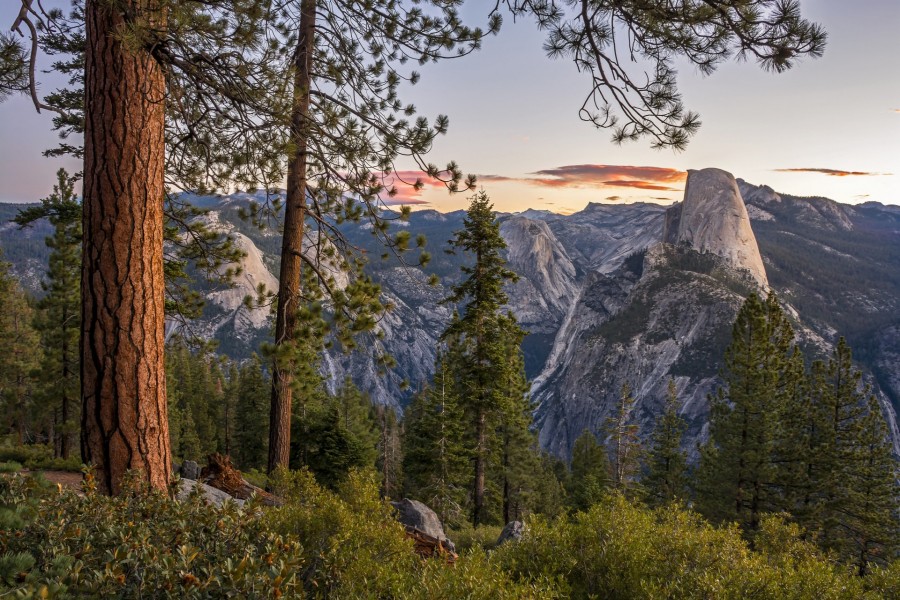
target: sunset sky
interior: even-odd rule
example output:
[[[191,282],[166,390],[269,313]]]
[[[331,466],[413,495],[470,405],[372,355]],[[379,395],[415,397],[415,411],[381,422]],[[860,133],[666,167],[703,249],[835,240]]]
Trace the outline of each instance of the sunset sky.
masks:
[[[687,108],[700,113],[703,125],[685,152],[654,151],[645,140],[618,146],[609,141],[609,133],[579,121],[578,112],[590,82],[569,61],[547,59],[541,49],[543,36],[531,22],[506,20],[500,35],[487,39],[481,51],[467,57],[424,67],[420,84],[403,92],[402,100],[414,102],[423,116],[449,115],[450,132],[438,140],[430,159],[438,165],[455,159],[466,173],[475,173],[499,210],[516,211],[532,207],[572,213],[590,202],[670,201],[681,198],[686,170],[717,166],[755,184],[766,184],[778,191],[806,196],[819,195],[850,203],[872,200],[900,205],[900,46],[895,39],[900,28],[900,3],[896,0],[803,0],[803,15],[822,24],[830,37],[823,58],[803,61],[779,76],[761,71],[754,63],[725,63],[711,76],[700,76],[688,63],[681,66],[678,80]],[[19,97],[0,104],[0,201],[33,201],[49,193],[58,166],[79,170],[78,163],[43,158],[40,151],[55,144],[48,114],[37,115],[27,99]],[[402,198],[443,211],[466,206],[465,194],[451,196],[438,187],[428,186],[420,195],[405,191]],[[473,21],[483,20],[483,3],[470,2],[462,13]],[[11,24],[17,2],[1,2],[0,24]],[[413,164],[400,164],[400,168],[413,170]]]

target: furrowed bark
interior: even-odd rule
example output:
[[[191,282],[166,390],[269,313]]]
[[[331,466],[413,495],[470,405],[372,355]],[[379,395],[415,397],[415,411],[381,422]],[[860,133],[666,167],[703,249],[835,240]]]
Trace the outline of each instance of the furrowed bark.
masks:
[[[295,339],[296,319],[301,296],[302,253],[306,204],[308,149],[308,122],[315,27],[315,0],[303,0],[297,49],[294,55],[294,99],[291,114],[291,136],[293,143],[293,152],[289,158],[278,296],[275,335],[276,355],[273,366],[273,376],[270,417],[268,471],[272,472],[279,467],[288,467],[290,450],[292,383],[291,359],[279,352],[282,346],[289,346]]]
[[[165,25],[156,0],[121,0],[115,4],[101,0],[88,0],[85,7],[86,31],[82,305],[82,458],[93,467],[99,491],[110,494],[119,494],[125,471],[136,470],[153,488],[166,489],[171,471],[164,362],[163,202],[164,188],[164,105],[165,83],[163,71],[146,49],[127,47],[120,38],[126,15],[160,27]]]

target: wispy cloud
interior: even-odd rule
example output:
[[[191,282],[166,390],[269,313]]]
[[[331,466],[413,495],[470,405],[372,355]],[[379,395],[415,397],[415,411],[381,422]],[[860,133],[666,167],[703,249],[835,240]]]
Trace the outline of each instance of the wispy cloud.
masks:
[[[885,173],[858,171],[850,171],[837,169],[823,168],[784,168],[780,169],[773,169],[777,172],[798,173],[816,173],[836,177],[861,176],[871,176],[890,175]]]
[[[613,187],[661,191],[681,191],[682,187],[673,187],[683,183],[686,178],[686,172],[674,169],[661,167],[593,164],[582,164],[580,165],[569,165],[548,169],[544,169],[531,173],[532,177],[515,178],[499,175],[480,175],[479,180],[489,182],[507,182],[512,181],[525,184],[553,188],[606,188]]]
[[[385,193],[382,197],[384,204],[389,206],[406,205],[427,205],[431,202],[420,197],[425,189],[443,188],[445,184],[441,180],[430,177],[425,172],[418,170],[403,170],[381,175],[381,181],[388,190],[394,188],[396,192],[392,197]],[[422,188],[417,190],[415,186],[417,181],[421,182]]]

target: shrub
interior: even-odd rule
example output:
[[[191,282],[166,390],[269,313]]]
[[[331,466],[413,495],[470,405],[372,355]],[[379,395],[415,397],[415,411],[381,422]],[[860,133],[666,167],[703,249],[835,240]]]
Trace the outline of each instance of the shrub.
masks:
[[[461,553],[474,548],[489,550],[494,548],[503,528],[500,526],[486,526],[482,525],[477,528],[472,527],[470,523],[466,523],[461,527],[446,532],[448,536],[456,546],[457,550]]]
[[[0,462],[0,473],[12,473],[20,471],[24,467],[21,463],[14,461],[10,461],[6,462]]]
[[[755,541],[758,550],[752,551],[735,526],[716,529],[694,513],[678,507],[668,507],[652,510],[637,506],[618,496],[611,496],[586,512],[552,522],[540,519],[530,519],[525,535],[518,543],[504,545],[496,551],[503,566],[525,580],[536,577],[556,581],[564,593],[573,598],[596,597],[614,599],[696,598],[847,599],[865,598],[861,580],[836,567],[810,544],[801,540],[799,529],[777,517],[766,518]]]
[[[267,511],[264,518],[268,528],[282,535],[296,535],[302,549],[305,568],[301,575],[305,589],[311,597],[332,598],[468,598],[499,599],[555,598],[557,593],[540,579],[516,584],[486,553],[478,551],[462,554],[452,568],[440,559],[423,560],[413,553],[411,540],[406,538],[403,527],[394,519],[392,507],[380,497],[375,472],[352,470],[347,478],[334,493],[317,485],[314,476],[307,471],[279,472],[273,480],[274,490],[287,501],[284,506]]]
[[[15,475],[0,479],[0,550],[1,588],[23,596],[151,597],[162,598],[257,597],[292,593],[298,583],[294,574],[300,567],[297,543],[266,531],[259,520],[259,507],[251,504],[245,511],[230,502],[217,509],[206,505],[197,493],[183,503],[170,501],[164,494],[142,488],[135,480],[127,482],[124,494],[114,498],[98,495],[93,491],[89,480],[83,497],[71,491],[50,488],[37,479]]]
[[[130,479],[119,497],[111,498],[94,493],[92,480],[87,478],[84,495],[50,486],[38,479],[13,474],[0,477],[0,595],[27,597],[214,598],[310,597],[343,599],[368,598],[416,599],[421,598],[524,599],[555,598],[560,596],[540,578],[517,582],[480,549],[460,557],[452,568],[440,559],[420,559],[379,493],[374,473],[353,471],[335,493],[322,488],[307,471],[281,473],[273,480],[286,501],[282,507],[268,508],[252,500],[242,507],[230,502],[220,507],[207,506],[197,493],[181,504]]]

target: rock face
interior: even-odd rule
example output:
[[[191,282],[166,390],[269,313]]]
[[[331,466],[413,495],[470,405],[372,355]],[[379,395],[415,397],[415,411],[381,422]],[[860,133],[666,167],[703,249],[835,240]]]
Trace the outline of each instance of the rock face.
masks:
[[[451,551],[455,550],[453,543],[447,538],[440,520],[435,512],[419,501],[404,498],[400,501],[391,503],[397,513],[397,520],[402,524],[408,527],[412,527],[440,541],[445,542]]]
[[[736,269],[747,269],[762,287],[769,286],[765,269],[747,211],[736,181],[731,174],[719,169],[708,168],[701,170],[689,170],[683,203],[667,210],[663,241],[674,245],[685,244],[701,253],[712,253],[724,258]]]
[[[682,404],[680,413],[688,423],[684,448],[695,454],[697,442],[704,439],[707,410],[706,395],[716,387],[718,363],[730,338],[731,325],[746,295],[757,286],[751,275],[733,270],[725,259],[713,254],[700,254],[688,247],[659,244],[648,250],[638,267],[627,263],[614,273],[589,276],[557,340],[545,369],[532,385],[532,398],[539,404],[535,414],[541,445],[555,455],[568,458],[576,439],[586,430],[602,434],[606,419],[613,415],[623,384],[629,384],[636,401],[630,421],[639,425],[640,436],[648,435],[663,404],[669,379],[674,378]]]

